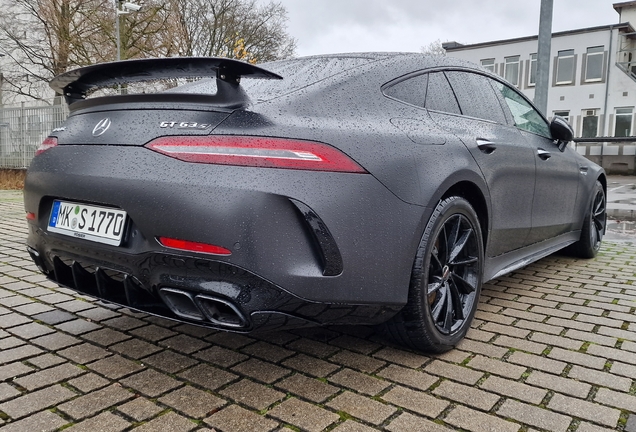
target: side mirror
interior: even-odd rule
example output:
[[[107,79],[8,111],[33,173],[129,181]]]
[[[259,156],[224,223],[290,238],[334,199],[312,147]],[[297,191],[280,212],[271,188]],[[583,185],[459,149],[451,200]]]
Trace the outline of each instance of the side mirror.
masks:
[[[569,142],[573,140],[574,136],[574,132],[572,128],[568,122],[563,118],[559,116],[554,116],[550,124],[550,131],[553,139],[557,141],[557,144],[560,150],[563,151]]]

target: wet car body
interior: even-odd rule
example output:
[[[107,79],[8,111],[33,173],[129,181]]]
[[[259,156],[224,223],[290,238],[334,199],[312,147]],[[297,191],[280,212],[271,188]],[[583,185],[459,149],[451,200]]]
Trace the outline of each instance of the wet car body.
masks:
[[[605,188],[604,171],[555,139],[517,128],[495,86],[507,85],[497,77],[458,60],[411,54],[361,54],[313,57],[262,65],[265,72],[225,60],[184,60],[196,75],[204,66],[217,72],[216,95],[208,91],[209,84],[193,83],[171,92],[82,99],[93,83],[131,82],[138,74],[95,68],[53,81],[68,96],[72,112],[66,123],[51,134],[57,144],[34,158],[25,183],[25,209],[30,215],[28,249],[41,270],[60,284],[83,293],[132,308],[191,323],[242,332],[330,324],[379,324],[393,319],[412,300],[414,262],[427,229],[444,199],[456,196],[469,203],[478,218],[462,229],[477,233],[480,254],[470,286],[477,291],[480,284],[581,240],[583,227],[599,183]],[[350,167],[339,170],[205,163],[180,160],[159,151],[164,141],[240,136],[299,142],[335,150]],[[53,232],[50,217],[56,201],[126,211],[121,245],[110,245]],[[423,106],[427,96],[400,87],[426,76],[429,97],[442,87],[452,86],[459,112],[444,106]],[[173,73],[177,59],[114,63],[121,70],[141,68],[165,77]],[[496,99],[499,123],[469,110],[491,111]],[[465,88],[474,98],[461,99],[466,76],[480,81]],[[455,304],[455,312],[468,324],[472,313]],[[196,242],[195,247],[180,248],[162,239]],[[199,244],[220,246],[222,253],[200,252]],[[481,103],[480,92],[492,91],[491,105]],[[235,82],[252,74],[274,79]],[[453,267],[449,260],[444,283]]]

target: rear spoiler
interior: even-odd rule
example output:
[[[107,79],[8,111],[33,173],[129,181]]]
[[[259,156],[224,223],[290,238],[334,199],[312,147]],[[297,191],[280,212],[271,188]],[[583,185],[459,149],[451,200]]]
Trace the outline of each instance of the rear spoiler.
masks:
[[[241,77],[268,79],[283,79],[281,76],[267,70],[251,64],[233,59],[210,57],[171,57],[165,58],[139,59],[105,63],[83,67],[58,75],[50,81],[50,87],[57,92],[64,95],[69,105],[75,102],[85,99],[88,93],[96,89],[116,85],[161,79],[203,77],[216,77],[218,90],[217,95],[242,99],[244,95],[239,86]]]

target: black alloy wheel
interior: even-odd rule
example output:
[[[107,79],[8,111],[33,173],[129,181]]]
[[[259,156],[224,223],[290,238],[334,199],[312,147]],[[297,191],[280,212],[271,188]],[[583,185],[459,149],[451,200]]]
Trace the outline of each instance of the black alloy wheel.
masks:
[[[583,258],[594,258],[600,249],[603,237],[606,227],[606,196],[602,184],[597,180],[593,190],[591,203],[586,212],[581,231],[581,235],[579,240],[568,247],[565,251],[568,254]]]
[[[412,271],[408,302],[401,312],[390,320],[385,327],[392,337],[417,350],[433,353],[442,353],[455,347],[462,339],[470,327],[477,305],[480,293],[484,253],[482,234],[478,216],[468,201],[461,197],[452,196],[439,202],[428,222],[418,248]]]

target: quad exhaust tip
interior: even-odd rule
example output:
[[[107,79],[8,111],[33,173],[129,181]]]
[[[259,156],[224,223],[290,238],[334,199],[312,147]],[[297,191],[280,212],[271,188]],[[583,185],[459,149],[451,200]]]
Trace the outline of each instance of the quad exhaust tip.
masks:
[[[207,321],[219,326],[230,328],[243,328],[248,326],[248,322],[241,311],[230,301],[217,297],[201,294],[195,294],[178,289],[170,288],[161,288],[159,291],[160,296],[167,306],[178,316],[186,319],[203,322]]]

